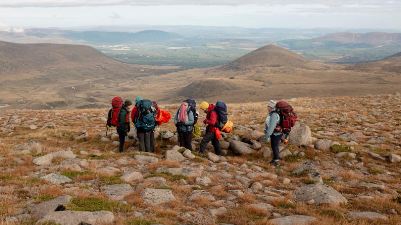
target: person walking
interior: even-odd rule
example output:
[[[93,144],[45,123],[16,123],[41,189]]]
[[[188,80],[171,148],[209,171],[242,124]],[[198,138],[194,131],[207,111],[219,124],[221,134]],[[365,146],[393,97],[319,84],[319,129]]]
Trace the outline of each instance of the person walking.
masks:
[[[136,104],[134,108],[131,113],[132,122],[133,121],[137,131],[137,137],[139,141],[139,145],[140,151],[145,152],[151,152],[151,150],[154,150],[154,144],[151,140],[151,134],[153,131],[155,126],[154,109],[153,104],[150,100],[144,99],[139,95],[136,99]]]
[[[122,106],[120,112],[118,116],[119,126],[116,127],[117,132],[119,136],[119,143],[120,141],[119,148],[119,153],[123,153],[124,144],[125,142],[125,138],[130,131],[130,127],[129,114],[130,111],[132,106],[132,102],[130,100],[126,100]]]
[[[270,100],[267,106],[267,108],[269,112],[267,118],[266,116],[265,125],[265,136],[264,140],[267,141],[270,139],[272,151],[273,151],[273,158],[269,163],[272,165],[276,166],[280,166],[279,157],[279,145],[281,138],[283,134],[281,130],[275,128],[279,125],[280,121],[280,117],[278,111],[277,113],[276,105],[276,101],[272,100]]]
[[[193,112],[190,107],[188,103],[184,101],[181,105],[176,114],[174,120],[175,125],[176,125],[179,138],[179,146],[184,147],[192,151],[192,134],[194,122],[194,117]]]
[[[214,126],[218,123],[218,117],[217,112],[213,109],[215,109],[215,105],[206,103],[205,101],[201,103],[201,108],[206,114],[206,118],[203,122],[207,125],[206,129],[206,133],[202,140],[200,144],[200,148],[199,153],[204,154],[205,154],[205,149],[208,143],[211,141],[214,148],[216,156],[217,155],[221,155],[220,143],[216,137],[216,129],[218,129]]]

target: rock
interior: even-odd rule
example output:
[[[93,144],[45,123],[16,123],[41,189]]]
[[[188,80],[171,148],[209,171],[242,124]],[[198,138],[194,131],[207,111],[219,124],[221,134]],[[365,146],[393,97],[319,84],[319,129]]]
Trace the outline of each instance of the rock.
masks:
[[[124,176],[121,176],[121,179],[127,182],[132,183],[132,182],[142,180],[144,178],[142,174],[138,172],[134,172],[136,171],[132,172],[127,172],[122,175]]]
[[[282,159],[287,156],[289,155],[293,155],[292,154],[289,150],[290,149],[285,149],[279,152],[279,158]]]
[[[192,195],[191,195],[187,198],[191,201],[197,201],[203,199],[210,201],[215,201],[215,197],[210,193],[203,190],[195,190]]]
[[[114,146],[119,146],[120,144],[120,142],[118,141],[113,141],[112,144]]]
[[[309,126],[305,124],[298,122],[296,122],[294,126],[291,130],[289,138],[289,144],[292,144],[300,146],[307,146],[312,144],[312,140],[311,133]]]
[[[304,163],[292,171],[293,176],[308,175],[309,178],[316,181],[320,183],[322,183],[322,179],[320,173],[316,167],[315,167],[311,161]]]
[[[38,157],[34,159],[33,158],[33,163],[40,166],[47,166],[51,165],[53,158],[58,157],[64,159],[71,159],[76,157],[74,153],[70,150],[66,150],[68,151],[60,151],[51,153],[44,156]]]
[[[230,145],[230,142],[224,141],[220,141],[220,145],[221,149],[226,149],[224,150],[229,149]]]
[[[134,155],[134,159],[138,161],[138,162],[143,164],[146,163],[158,163],[158,159],[157,158],[152,156],[138,155]]]
[[[353,159],[357,158],[356,157],[356,154],[355,153],[347,152],[340,152],[336,154],[336,157],[341,158],[342,158],[347,155],[348,156]]]
[[[392,163],[397,163],[401,161],[401,156],[400,156],[396,154],[391,153],[389,156],[389,161]]]
[[[352,140],[356,141],[356,140],[355,136],[351,133],[346,133],[339,136],[339,137],[343,139]]]
[[[240,155],[245,155],[253,153],[254,151],[250,146],[249,144],[240,141],[236,141],[234,140],[230,142],[230,147],[233,151],[235,154]]]
[[[71,182],[73,181],[69,178],[65,176],[58,174],[53,173],[46,175],[40,178],[42,179],[52,183],[53,184],[61,184]]]
[[[56,124],[54,123],[49,123],[45,125],[40,129],[51,128],[56,128]]]
[[[385,161],[385,158],[376,153],[371,152],[369,153],[373,159]]]
[[[301,187],[294,191],[294,201],[297,202],[302,203],[306,203],[311,200],[313,199],[314,201],[314,205],[318,205],[325,204],[338,206],[341,203],[347,203],[347,199],[345,198],[338,192],[329,186],[321,183],[315,183],[317,184],[312,184]]]
[[[52,222],[56,224],[70,225],[87,224],[110,224],[114,222],[115,218],[112,212],[106,211],[86,212],[88,211],[55,211],[57,212],[52,212],[48,214],[43,218],[36,223],[41,224],[48,222]]]
[[[389,219],[385,216],[381,214],[374,212],[350,212],[346,214],[353,218],[357,218],[370,219],[374,220],[377,219],[381,219],[385,220]]]
[[[74,140],[86,139],[88,136],[89,138],[89,136],[86,130],[83,130],[79,131],[79,134],[74,136],[74,138],[73,136]]]
[[[66,195],[65,196],[61,196],[51,200],[44,202],[28,207],[28,211],[32,212],[31,213],[31,216],[36,220],[43,218],[43,217],[51,212],[54,212],[59,205],[62,205],[68,203],[71,199],[73,197]]]
[[[320,139],[316,140],[316,141],[314,145],[314,148],[318,150],[330,150],[330,149],[332,142],[331,140],[325,139]]]
[[[140,194],[145,204],[146,203],[155,204],[159,204],[167,202],[173,201],[176,199],[172,193],[172,190],[170,189],[160,189],[146,188],[142,190]]]
[[[174,135],[175,134],[170,131],[168,131],[166,132],[161,134],[161,138],[164,139],[169,139],[173,137]]]
[[[227,213],[227,209],[224,207],[220,207],[216,209],[210,209],[209,211],[213,218],[214,217],[220,216],[222,215],[226,213]]]
[[[211,152],[208,152],[207,154],[207,158],[211,161],[215,163],[219,162],[220,161],[220,157],[217,155]]]
[[[116,201],[120,201],[124,199],[127,195],[134,193],[134,189],[128,184],[116,184],[112,185],[107,185],[100,187],[100,190],[104,191],[106,197],[112,200]]]
[[[156,170],[157,173],[168,172],[173,174],[174,175],[183,175],[189,177],[198,177],[202,176],[202,173],[204,169],[203,166],[199,166],[195,167],[191,167],[173,168],[161,167]]]
[[[263,147],[262,149],[263,157],[266,158],[270,158],[272,156],[272,152],[270,148],[268,147]]]
[[[165,157],[166,160],[174,161],[179,162],[181,162],[187,159],[181,154],[181,153],[174,149],[170,150],[167,150],[164,157]]]
[[[165,178],[161,177],[152,177],[148,178],[144,181],[149,182],[152,184],[156,186],[167,186],[167,183]]]
[[[39,128],[35,125],[31,125],[28,127],[32,130],[35,130]]]
[[[312,222],[316,221],[316,219],[315,217],[300,215],[292,215],[290,216],[289,216],[273,219],[269,221],[271,223],[275,225],[307,225],[311,223]]]
[[[106,137],[103,137],[98,141],[103,142],[107,142],[112,141],[110,139]]]
[[[20,144],[15,146],[15,149],[23,151],[23,150],[27,150],[32,153],[37,154],[38,154],[42,152],[42,145],[40,143],[34,142],[32,140],[25,144]]]
[[[242,139],[237,135],[233,135],[226,140],[229,142],[230,142],[234,140],[239,141]]]
[[[96,135],[96,137],[102,137],[100,138],[105,137],[106,137],[106,132],[104,131],[100,132],[99,131]]]
[[[103,167],[97,170],[98,173],[104,175],[109,176],[113,176],[119,174],[121,172],[120,169],[114,167],[108,166],[104,167]]]
[[[258,150],[262,148],[262,146],[260,142],[253,140],[251,140],[252,145],[251,148],[255,150]]]
[[[280,182],[284,184],[290,184],[291,182],[291,180],[287,178],[280,178]]]
[[[270,179],[276,179],[278,175],[266,172],[251,172],[246,175],[246,177],[250,179],[254,179],[258,177],[262,177]]]
[[[385,139],[382,137],[375,137],[370,139],[366,142],[369,144],[380,144],[385,142]]]
[[[198,184],[205,186],[207,186],[212,182],[210,178],[206,177],[196,177],[195,183]]]
[[[188,149],[186,149],[183,153],[182,155],[187,158],[192,159],[196,157],[193,153],[192,155],[192,152]]]
[[[274,209],[275,208],[271,205],[266,203],[258,203],[256,204],[252,204],[248,205],[248,208],[252,209],[259,213],[261,212],[262,213],[266,214],[270,212],[270,211]]]
[[[253,192],[256,192],[262,190],[263,188],[262,184],[258,183],[260,182],[255,182],[255,184],[254,182],[250,188]]]
[[[249,143],[252,141],[250,140],[255,140],[257,141],[261,139],[261,138],[265,136],[265,134],[266,133],[255,130],[251,130],[253,131],[250,131],[244,135],[243,134],[242,141]]]

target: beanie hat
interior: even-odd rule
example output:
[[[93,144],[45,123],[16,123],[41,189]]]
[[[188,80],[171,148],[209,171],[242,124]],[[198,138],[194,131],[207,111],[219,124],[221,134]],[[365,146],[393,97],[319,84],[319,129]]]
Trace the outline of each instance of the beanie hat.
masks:
[[[275,102],[277,101],[271,100],[270,100],[268,104],[269,107],[274,108],[275,108],[277,103]]]
[[[138,96],[139,97],[136,97],[135,101],[137,105],[141,100],[142,100],[144,99],[140,96]]]
[[[200,106],[202,110],[203,108],[203,110],[209,108],[209,104],[207,102],[203,101]]]
[[[124,104],[125,106],[129,106],[132,105],[132,101],[130,100],[125,100]]]

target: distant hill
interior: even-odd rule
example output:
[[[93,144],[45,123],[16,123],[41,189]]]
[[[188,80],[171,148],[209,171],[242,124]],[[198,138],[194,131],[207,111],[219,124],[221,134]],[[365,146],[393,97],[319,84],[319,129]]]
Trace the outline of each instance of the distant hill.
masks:
[[[186,86],[181,89],[178,93],[179,96],[182,96],[186,98],[190,98],[194,99],[198,98],[202,98],[202,99],[215,96],[217,92],[220,95],[229,91],[235,91],[239,89],[239,86],[231,82],[227,81],[219,80],[208,79],[206,80],[200,80],[193,82]]]
[[[317,62],[311,61],[295,53],[275,45],[267,45],[249,53],[243,56],[238,59],[231,62],[222,67],[222,68],[230,70],[244,70],[257,67],[288,67],[308,69],[320,69],[324,67]]]
[[[343,43],[365,43],[370,44],[376,46],[380,45],[395,44],[401,44],[401,33],[394,33],[376,32],[372,32],[363,34],[363,33],[346,32],[342,32],[340,33],[336,33],[330,34],[316,38],[312,39],[315,41],[333,41]]]
[[[394,72],[398,74],[401,74],[401,52],[400,52],[385,58],[381,60],[373,62],[360,64],[351,66],[346,68],[346,69],[356,71],[361,71],[373,73],[378,72]]]

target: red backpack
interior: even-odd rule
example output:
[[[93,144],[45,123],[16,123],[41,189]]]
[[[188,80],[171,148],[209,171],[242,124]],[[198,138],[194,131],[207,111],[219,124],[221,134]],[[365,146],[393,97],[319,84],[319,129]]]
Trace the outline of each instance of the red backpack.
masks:
[[[283,101],[279,101],[278,103],[277,101],[276,107],[277,111],[274,111],[279,114],[280,118],[280,120],[279,124],[275,129],[276,132],[282,132],[285,134],[290,133],[291,129],[295,124],[297,117],[296,113],[293,110],[292,106],[287,103],[288,102]]]
[[[115,126],[120,126],[119,119],[119,114],[121,110],[122,104],[123,106],[123,101],[121,97],[116,97],[112,99],[112,107],[109,111],[108,115],[107,126],[112,126],[117,127]]]

